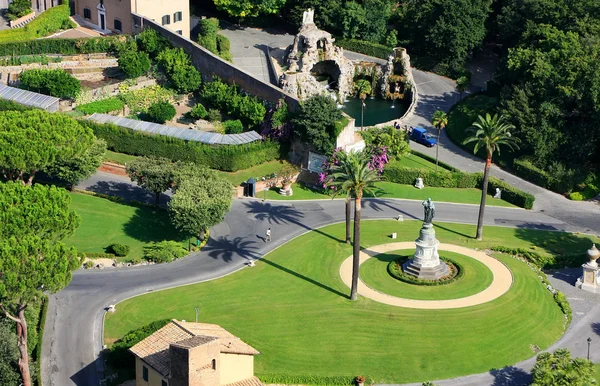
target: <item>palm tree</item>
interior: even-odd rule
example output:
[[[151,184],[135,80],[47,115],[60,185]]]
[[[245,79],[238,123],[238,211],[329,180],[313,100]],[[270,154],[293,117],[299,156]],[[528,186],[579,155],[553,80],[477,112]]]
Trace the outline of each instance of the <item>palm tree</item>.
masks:
[[[363,130],[364,122],[364,109],[366,96],[372,92],[371,84],[365,79],[360,79],[355,82],[354,86],[354,90],[361,100],[361,131]]]
[[[448,118],[446,113],[440,110],[438,110],[433,113],[432,122],[433,126],[437,128],[437,135],[436,158],[436,172],[438,169],[438,158],[439,154],[440,136],[441,130],[447,126],[448,122]]]
[[[510,130],[516,128],[512,124],[508,122],[505,116],[496,114],[492,117],[488,112],[485,117],[479,115],[478,120],[467,130],[474,135],[465,139],[464,144],[475,142],[474,153],[476,154],[482,147],[486,150],[487,156],[485,165],[481,199],[477,226],[476,239],[482,240],[483,221],[487,192],[488,187],[489,173],[494,152],[500,153],[500,146],[506,146],[512,150],[518,148],[518,144],[519,139],[511,136]]]
[[[374,195],[374,183],[379,180],[378,172],[370,167],[370,154],[364,150],[359,152],[352,152],[348,154],[340,160],[339,165],[334,165],[330,170],[331,181],[330,186],[334,188],[337,192],[345,192],[354,198],[354,226],[353,249],[353,265],[352,282],[350,300],[357,300],[357,291],[359,271],[360,237],[361,213],[361,201],[364,193],[370,193]]]
[[[458,92],[459,90],[460,96],[461,101],[462,99],[462,95],[468,88],[469,83],[469,79],[465,76],[460,76],[456,81],[456,88]]]

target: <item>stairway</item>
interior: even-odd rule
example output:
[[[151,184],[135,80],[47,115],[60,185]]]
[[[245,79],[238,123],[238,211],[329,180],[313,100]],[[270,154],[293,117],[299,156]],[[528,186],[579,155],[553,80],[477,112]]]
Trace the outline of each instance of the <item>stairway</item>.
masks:
[[[23,27],[36,18],[38,14],[37,12],[33,12],[32,16],[28,18],[26,18],[22,20],[18,19],[18,23],[16,23],[10,22],[10,28],[13,29],[17,28],[21,28]]]

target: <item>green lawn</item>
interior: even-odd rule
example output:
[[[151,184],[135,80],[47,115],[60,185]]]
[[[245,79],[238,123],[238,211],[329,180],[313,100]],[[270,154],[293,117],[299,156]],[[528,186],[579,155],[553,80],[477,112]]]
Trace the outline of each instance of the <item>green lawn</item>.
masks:
[[[594,365],[595,373],[595,377],[597,382],[600,384],[600,363],[598,363]]]
[[[104,161],[112,162],[115,163],[123,165],[134,160],[139,157],[122,153],[112,152],[114,151],[107,150],[104,157]]]
[[[492,283],[493,274],[484,264],[472,258],[452,252],[440,251],[441,256],[457,261],[464,268],[463,276],[453,283],[436,286],[422,286],[405,283],[391,276],[388,271],[388,264],[402,256],[414,255],[414,250],[403,250],[377,255],[362,264],[360,270],[360,277],[367,285],[376,290],[390,295],[404,298],[422,300],[438,300],[455,299],[473,295],[482,291]]]
[[[156,320],[168,318],[194,320],[194,306],[200,306],[201,322],[219,324],[259,350],[261,354],[255,358],[255,372],[261,374],[272,373],[326,375],[348,375],[365,374],[373,376],[376,382],[395,383],[426,381],[482,372],[512,364],[534,355],[529,345],[534,344],[545,349],[562,335],[565,318],[549,292],[525,263],[504,255],[497,257],[513,271],[514,282],[509,292],[492,302],[464,309],[442,310],[421,310],[392,307],[363,298],[355,302],[348,301],[349,289],[339,280],[340,263],[351,254],[351,247],[343,242],[345,224],[335,224],[300,236],[265,256],[257,265],[217,280],[148,294],[124,301],[117,306],[117,313],[107,314],[105,328],[106,343],[110,344],[127,332]],[[550,250],[569,248],[584,251],[594,241],[584,236],[512,228],[486,227],[486,241],[474,241],[475,226],[439,222],[436,226],[437,236],[441,242],[481,248],[497,245],[528,248],[545,242]],[[397,231],[400,241],[414,240],[421,225],[418,221],[363,221],[362,247],[390,242],[389,234]],[[250,254],[254,247],[250,243],[245,249]],[[539,252],[548,251],[540,247]]]
[[[391,165],[409,168],[416,169],[424,169],[435,170],[435,163],[429,161],[414,154],[409,154],[398,160],[393,160],[389,163]],[[443,170],[445,168],[440,168]]]
[[[431,197],[433,201],[472,204],[479,204],[481,197],[481,190],[474,188],[463,189],[455,188],[424,187],[423,189],[417,189],[410,185],[403,185],[385,181],[382,181],[375,184],[378,189],[376,196],[382,198],[396,198],[420,200],[425,200]],[[331,197],[320,192],[299,184],[293,184],[292,188],[294,193],[292,196],[283,196],[279,194],[279,188],[274,188],[267,192],[266,198],[273,200],[301,200],[324,199],[331,199]],[[494,206],[511,207],[516,208],[516,206],[503,200],[494,199],[489,195],[486,205]],[[265,196],[264,191],[258,191],[255,196],[262,199]]]
[[[75,246],[79,252],[84,252],[102,253],[112,243],[126,244],[130,246],[130,252],[126,258],[134,257],[143,255],[143,248],[148,242],[168,240],[182,241],[182,246],[187,247],[187,241],[171,224],[166,211],[135,207],[112,202],[106,199],[83,194],[71,194],[72,208],[81,216],[81,224],[70,238],[66,240],[67,244]]]

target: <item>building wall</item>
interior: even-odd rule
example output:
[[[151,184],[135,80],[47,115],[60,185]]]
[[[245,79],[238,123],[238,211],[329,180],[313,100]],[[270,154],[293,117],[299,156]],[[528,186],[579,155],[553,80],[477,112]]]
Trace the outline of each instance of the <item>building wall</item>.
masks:
[[[174,345],[170,346],[170,386],[220,386],[220,374],[218,370],[221,367],[219,353],[219,341],[215,340],[196,347],[187,348]]]
[[[106,18],[106,29],[115,32],[114,23],[115,19],[121,21],[122,28],[121,32],[129,35],[132,31],[131,10],[130,0],[106,0],[104,3]],[[75,14],[79,15],[87,22],[99,28],[98,9],[99,0],[75,0]],[[86,8],[90,10],[90,19],[84,18],[85,15],[84,10]]]
[[[190,56],[193,64],[202,74],[205,79],[209,80],[213,76],[217,76],[229,83],[234,83],[238,85],[245,91],[260,98],[268,101],[275,102],[282,98],[287,102],[289,108],[293,111],[299,107],[299,101],[294,97],[284,92],[281,89],[256,78],[239,68],[215,55],[197,44],[186,38],[173,33],[160,25],[160,21],[154,22],[143,17],[143,15],[134,15],[141,18],[142,28],[151,28],[155,30],[170,41],[176,47],[183,48]]]
[[[220,379],[221,385],[237,382],[254,376],[254,355],[243,355],[224,353],[220,353]]]
[[[136,357],[136,386],[162,386],[162,381],[167,379],[162,377],[162,375],[156,371],[142,360],[138,357]],[[143,365],[148,369],[148,380],[147,382],[143,380]]]
[[[173,31],[182,31],[182,36],[189,39],[191,26],[190,21],[190,15],[189,0],[131,0],[131,12],[136,13],[156,22],[157,24],[162,25],[162,17],[169,14],[170,23],[163,26]],[[182,20],[174,23],[174,14],[179,11],[182,12]]]

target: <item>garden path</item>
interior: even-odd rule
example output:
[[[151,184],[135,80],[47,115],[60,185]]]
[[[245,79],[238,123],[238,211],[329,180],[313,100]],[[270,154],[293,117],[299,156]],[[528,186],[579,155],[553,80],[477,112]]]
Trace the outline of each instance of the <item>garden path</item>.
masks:
[[[437,247],[441,251],[455,252],[472,258],[479,261],[488,267],[493,272],[493,280],[490,286],[477,294],[462,298],[445,300],[418,300],[395,297],[375,290],[364,283],[359,276],[358,294],[380,303],[400,307],[422,309],[448,309],[469,307],[489,302],[505,294],[511,287],[513,280],[511,272],[506,266],[499,261],[489,256],[483,252],[451,244],[441,244]],[[360,252],[359,265],[376,255],[397,250],[414,248],[414,242],[396,242],[369,247]],[[351,287],[353,255],[342,261],[340,269],[340,277],[346,286]]]

